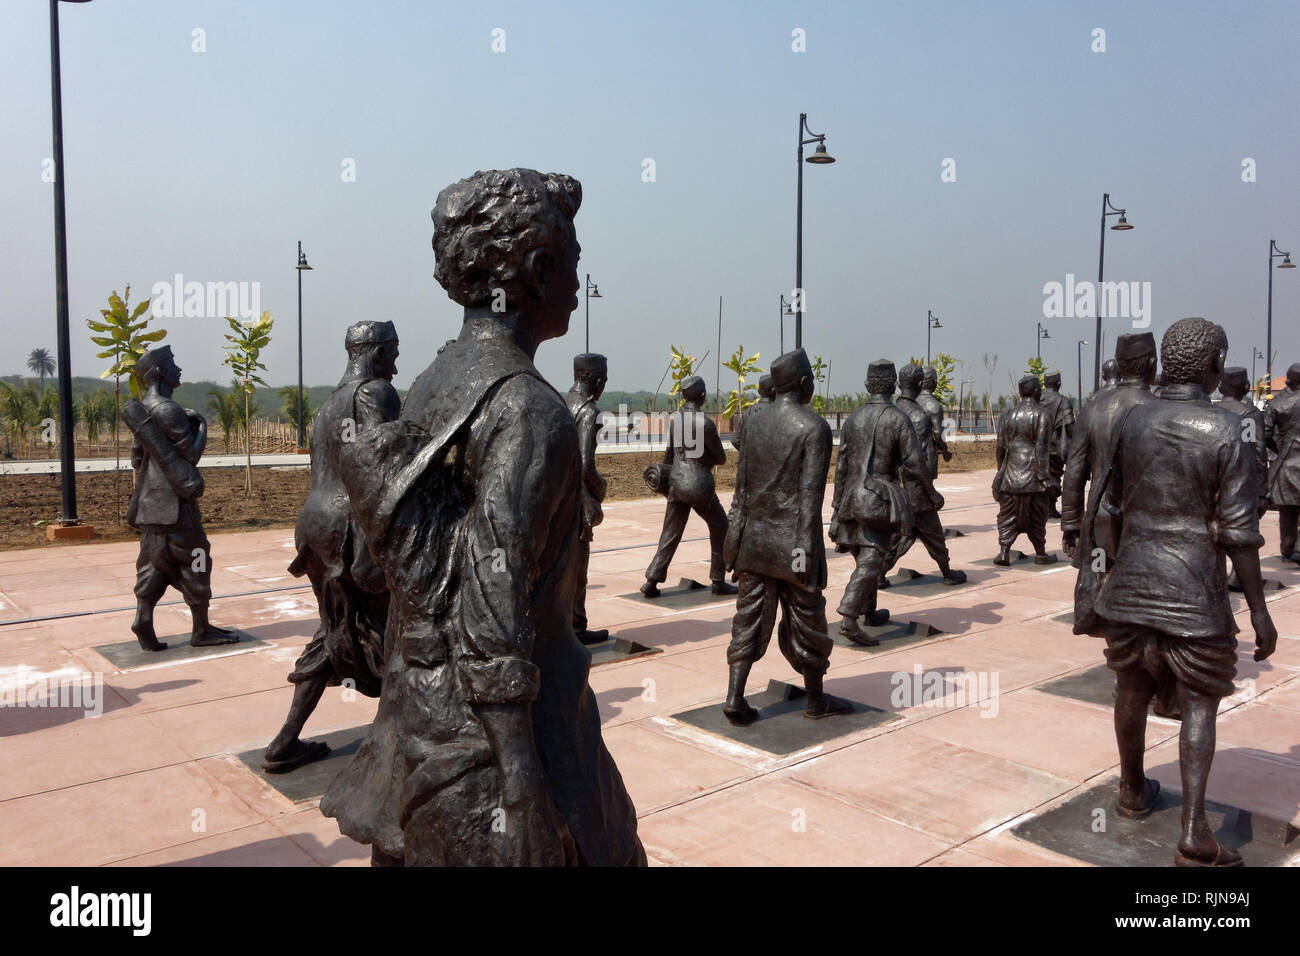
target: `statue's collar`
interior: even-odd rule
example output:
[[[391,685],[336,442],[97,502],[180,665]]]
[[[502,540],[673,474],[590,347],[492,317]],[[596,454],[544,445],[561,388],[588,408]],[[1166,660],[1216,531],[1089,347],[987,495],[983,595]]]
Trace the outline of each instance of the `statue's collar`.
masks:
[[[1161,398],[1176,401],[1208,401],[1208,394],[1205,388],[1199,384],[1189,383],[1179,383],[1164,386],[1161,391]]]

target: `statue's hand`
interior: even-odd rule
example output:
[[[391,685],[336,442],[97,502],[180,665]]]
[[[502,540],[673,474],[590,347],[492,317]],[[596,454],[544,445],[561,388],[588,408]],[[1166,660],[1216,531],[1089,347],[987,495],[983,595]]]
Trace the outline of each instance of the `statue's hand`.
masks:
[[[943,452],[943,457],[946,462],[950,462],[953,457],[953,452],[949,449],[945,448]]]
[[[1256,649],[1254,655],[1254,661],[1263,661],[1274,653],[1278,636],[1276,628],[1266,607],[1259,610],[1251,612],[1251,621],[1256,637]]]
[[[1072,559],[1074,558],[1078,543],[1079,535],[1079,531],[1064,531],[1062,534],[1062,550]]]

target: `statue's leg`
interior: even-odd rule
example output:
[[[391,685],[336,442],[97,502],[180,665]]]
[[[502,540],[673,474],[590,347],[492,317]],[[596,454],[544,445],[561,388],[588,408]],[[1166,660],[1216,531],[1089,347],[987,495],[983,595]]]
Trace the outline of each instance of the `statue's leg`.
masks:
[[[658,584],[666,580],[668,568],[682,537],[691,510],[689,505],[682,502],[668,500],[666,507],[662,532],[658,548],[646,573],[646,583],[641,590],[648,597],[658,597]]]
[[[132,627],[141,647],[147,651],[164,651],[168,645],[157,640],[153,618],[155,606],[168,586],[167,578],[154,564],[158,549],[165,545],[165,536],[156,532],[144,531],[141,535],[140,550],[137,561],[137,577],[134,591],[137,601],[137,611]]]
[[[823,680],[834,644],[829,635],[825,611],[826,603],[820,588],[782,581],[777,585],[780,590],[784,627],[780,630],[778,640],[781,651],[791,665],[803,677],[807,698],[805,716],[815,719],[852,712],[852,703],[823,692]]]
[[[591,543],[590,530],[584,530],[584,534],[580,536],[578,547],[579,552],[576,564],[576,580],[572,616],[572,625],[575,634],[584,645],[598,644],[608,639],[609,633],[607,629],[589,630],[585,604]]]
[[[914,513],[914,531],[931,557],[936,563],[945,581],[950,584],[959,584],[966,582],[966,574],[961,571],[952,571],[950,565],[950,554],[946,544],[943,526],[937,510],[929,509]]]
[[[728,528],[728,520],[726,512],[715,494],[708,506],[697,506],[695,510],[706,523],[709,529],[711,551],[710,572],[713,593],[721,595],[737,593],[737,587],[726,581],[726,567],[724,553],[724,545]]]
[[[211,596],[211,555],[209,541],[200,529],[196,533],[191,530],[176,532],[168,536],[173,568],[178,580],[178,587],[190,609],[192,620],[191,646],[213,646],[239,642],[239,636],[236,632],[210,625],[208,613]]]
[[[263,769],[268,772],[285,772],[328,755],[330,747],[322,742],[304,742],[299,738],[306,722],[316,707],[327,685],[327,675],[320,674],[296,683],[289,713],[281,730],[268,746],[264,756]]]
[[[994,562],[1000,565],[1010,565],[1010,549],[1018,534],[1018,515],[1020,494],[1004,493],[998,502],[999,509],[996,521],[998,534],[999,553]]]
[[[1116,697],[1114,713],[1114,723],[1119,754],[1121,773],[1116,811],[1122,816],[1141,817],[1149,814],[1155,794],[1151,792],[1151,784],[1144,775],[1145,734],[1148,704],[1156,691],[1156,682],[1139,662],[1135,665],[1117,673]]]
[[[1028,537],[1035,551],[1035,564],[1050,564],[1056,561],[1056,554],[1049,554],[1046,549],[1046,524],[1050,499],[1048,492],[1040,492],[1024,496],[1025,528]]]
[[[842,597],[837,612],[842,618],[840,633],[849,640],[864,646],[877,646],[879,641],[866,635],[858,623],[858,618],[864,614],[868,615],[870,624],[877,627],[888,620],[888,612],[876,610],[879,576],[884,563],[884,554],[879,548],[864,545],[852,547],[856,566]]]
[[[1180,681],[1178,687],[1180,707],[1182,714],[1179,748],[1182,795],[1182,837],[1179,842],[1177,862],[1186,865],[1240,866],[1242,862],[1240,855],[1234,850],[1221,846],[1215,838],[1206,818],[1205,803],[1206,788],[1216,745],[1216,718],[1220,698],[1193,689]]]
[[[752,665],[763,656],[769,643],[776,599],[775,589],[769,587],[770,582],[761,576],[741,571],[735,612],[732,623],[732,637],[727,653],[729,676],[724,714],[732,724],[747,725],[758,719],[759,713],[745,699],[745,687]]]
[[[1300,522],[1300,506],[1283,505],[1278,507],[1281,554],[1283,558],[1289,560],[1300,560],[1297,556],[1297,533]]]

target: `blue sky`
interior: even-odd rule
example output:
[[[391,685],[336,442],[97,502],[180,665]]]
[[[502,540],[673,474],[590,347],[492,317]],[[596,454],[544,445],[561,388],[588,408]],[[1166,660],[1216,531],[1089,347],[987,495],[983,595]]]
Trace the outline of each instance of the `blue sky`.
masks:
[[[440,188],[478,169],[519,165],[574,174],[585,186],[578,226],[582,264],[603,291],[591,307],[591,347],[610,356],[611,388],[655,389],[674,343],[708,356],[704,377],[713,387],[718,296],[724,297],[723,349],[777,354],[779,296],[794,286],[795,138],[800,111],[827,140],[835,165],[805,168],[805,347],[831,360],[831,391],[858,391],[870,360],[924,352],[926,309],[942,317],[933,348],[954,353],[984,391],[984,353],[1000,354],[993,389],[1003,391],[1033,353],[1045,282],[1095,278],[1101,193],[1127,208],[1133,231],[1107,234],[1106,278],[1151,283],[1153,332],[1186,315],[1205,315],[1228,328],[1235,365],[1264,344],[1268,239],[1300,254],[1300,7],[1293,3],[501,3],[98,0],[61,6],[65,148],[74,373],[102,371],[83,328],[110,291],[130,281],[136,299],[160,280],[256,282],[278,328],[266,358],[273,385],[296,381],[296,240],[316,268],[303,278],[307,384],[337,381],[345,326],[362,318],[394,319],[403,341],[397,384],[405,388],[459,326],[459,312],[432,278],[430,210]],[[0,80],[7,131],[0,148],[0,278],[10,304],[0,330],[0,374],[18,373],[31,347],[55,347],[51,185],[40,177],[50,146],[48,7],[38,0],[8,0],[0,14]],[[219,378],[224,321],[214,317],[162,320],[188,379]],[[1274,276],[1275,368],[1300,360],[1300,269]],[[1043,356],[1074,390],[1076,341],[1094,339],[1092,320],[1051,319]],[[541,346],[538,367],[563,391],[582,343],[582,305],[567,337]],[[1091,52],[1093,28],[1106,30],[1106,53]],[[943,159],[956,160],[956,182],[941,182]],[[794,29],[806,30],[806,53],[791,51]],[[1244,158],[1255,159],[1257,181],[1242,182]],[[505,53],[492,52],[493,29],[505,29]],[[356,182],[342,181],[343,160],[356,160]],[[655,182],[642,182],[643,159],[655,160]],[[193,52],[193,30],[203,29],[206,52]],[[1110,342],[1128,323],[1107,322]]]

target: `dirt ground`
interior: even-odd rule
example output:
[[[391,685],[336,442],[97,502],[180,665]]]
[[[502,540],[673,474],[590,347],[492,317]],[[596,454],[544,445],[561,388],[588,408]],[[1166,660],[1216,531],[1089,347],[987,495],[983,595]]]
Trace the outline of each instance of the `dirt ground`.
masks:
[[[292,527],[309,488],[308,469],[254,468],[252,497],[245,497],[243,470],[236,468],[202,469],[206,487],[201,503],[205,528],[209,533]],[[83,542],[48,543],[45,537],[45,525],[58,516],[60,509],[59,475],[0,476],[0,550],[45,547],[75,547]],[[129,474],[120,475],[116,497],[112,473],[79,474],[77,480],[77,504],[80,518],[95,527],[95,541],[130,540],[138,535],[116,516],[124,512],[131,485]],[[608,500],[626,500],[650,496],[641,476],[647,465],[662,458],[661,453],[599,455],[599,466],[608,483]],[[953,462],[940,462],[941,473],[988,469],[995,463],[993,442],[954,444]],[[731,490],[735,475],[735,456],[714,472],[718,490]]]

